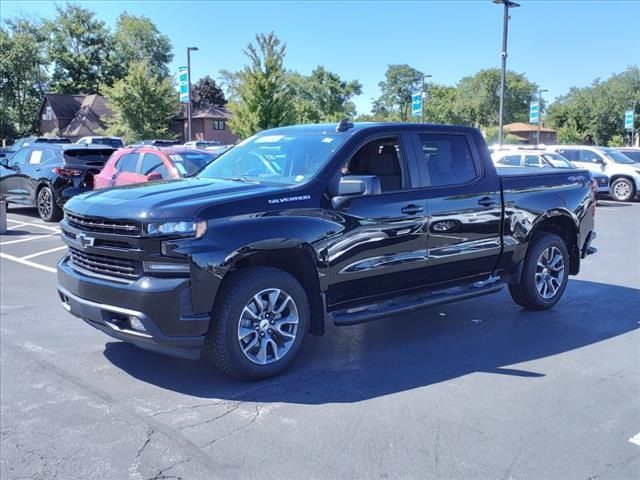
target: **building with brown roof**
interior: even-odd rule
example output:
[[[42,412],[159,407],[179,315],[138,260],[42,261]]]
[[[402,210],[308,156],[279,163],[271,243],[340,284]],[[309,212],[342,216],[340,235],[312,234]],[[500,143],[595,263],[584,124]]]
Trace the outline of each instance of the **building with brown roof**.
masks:
[[[541,137],[539,142],[537,142],[537,131],[538,129],[537,124],[529,124],[521,122],[517,122],[504,125],[505,130],[507,130],[510,135],[515,135],[522,144],[534,144],[538,143],[547,144],[553,144],[557,143],[557,134],[556,130],[541,126],[540,131],[540,135]]]
[[[229,130],[228,121],[232,115],[230,111],[223,107],[219,106],[211,106],[192,111],[192,140],[196,140],[217,141],[224,145],[231,145],[236,143],[237,137]],[[188,120],[185,108],[183,111],[173,119],[171,130],[183,140],[187,142],[188,132]]]
[[[45,95],[39,111],[39,135],[54,134],[63,137],[69,138],[73,141],[85,136],[101,135],[106,127],[105,120],[112,117],[113,113],[108,107],[104,98],[98,94],[86,95],[70,95],[49,93]]]

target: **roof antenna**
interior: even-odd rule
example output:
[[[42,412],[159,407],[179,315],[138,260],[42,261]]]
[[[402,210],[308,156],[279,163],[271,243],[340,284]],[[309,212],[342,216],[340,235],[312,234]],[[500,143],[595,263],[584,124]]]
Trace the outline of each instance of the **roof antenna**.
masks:
[[[340,120],[336,127],[336,132],[344,132],[350,129],[351,128],[353,128],[354,124],[347,119],[345,118],[341,120]]]

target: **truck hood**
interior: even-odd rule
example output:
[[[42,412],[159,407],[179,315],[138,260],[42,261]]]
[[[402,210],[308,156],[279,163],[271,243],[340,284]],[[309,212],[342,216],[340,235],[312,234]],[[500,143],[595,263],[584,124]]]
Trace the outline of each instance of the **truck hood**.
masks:
[[[201,208],[263,194],[269,194],[285,190],[287,188],[268,186],[263,184],[243,183],[219,179],[190,178],[185,179],[151,182],[93,191],[73,197],[65,205],[64,209],[83,216],[94,216],[115,219],[184,219],[195,218]]]

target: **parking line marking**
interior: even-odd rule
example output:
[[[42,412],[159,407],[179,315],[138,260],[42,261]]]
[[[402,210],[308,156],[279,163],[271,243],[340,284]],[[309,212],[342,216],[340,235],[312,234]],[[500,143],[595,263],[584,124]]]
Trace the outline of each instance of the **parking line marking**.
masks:
[[[69,248],[65,245],[58,247],[39,252],[34,253],[23,257],[20,257],[21,260],[26,260],[42,255]]]
[[[637,445],[640,446],[640,433],[639,433],[632,437],[628,440],[629,442]]]
[[[28,266],[46,271],[50,273],[57,273],[55,268],[50,267],[26,260],[7,254],[3,252],[0,252],[0,258],[4,258],[8,260]]]
[[[18,243],[40,239],[55,236],[60,234],[59,230],[58,232],[53,233],[44,235],[40,235],[26,238],[8,241],[2,242],[0,242],[0,246],[8,245]]]
[[[58,231],[59,233],[59,227],[53,227],[45,225],[34,223],[19,221],[11,219],[8,218],[7,221],[13,223],[20,223],[24,225],[27,225],[41,228],[53,231]]]
[[[18,224],[7,228],[7,230],[13,230],[27,225],[27,224],[23,222]]]

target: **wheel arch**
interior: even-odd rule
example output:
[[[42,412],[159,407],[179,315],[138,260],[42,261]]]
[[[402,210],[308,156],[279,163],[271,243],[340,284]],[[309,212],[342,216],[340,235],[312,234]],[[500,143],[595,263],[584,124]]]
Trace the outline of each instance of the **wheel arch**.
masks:
[[[309,333],[316,335],[323,335],[325,330],[325,304],[320,284],[316,253],[312,246],[306,243],[300,243],[294,247],[253,250],[243,255],[236,256],[227,273],[223,278],[221,287],[228,281],[232,272],[255,266],[264,266],[282,270],[293,276],[303,287],[307,295],[311,313]]]
[[[558,235],[565,242],[570,259],[570,274],[575,275],[579,273],[580,265],[580,248],[578,244],[578,227],[576,221],[570,213],[558,210],[541,217],[534,225],[529,237],[529,245],[531,239],[535,235],[541,232],[552,233]]]

